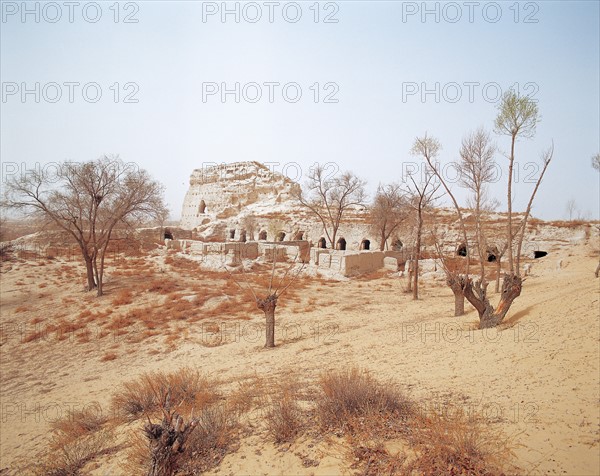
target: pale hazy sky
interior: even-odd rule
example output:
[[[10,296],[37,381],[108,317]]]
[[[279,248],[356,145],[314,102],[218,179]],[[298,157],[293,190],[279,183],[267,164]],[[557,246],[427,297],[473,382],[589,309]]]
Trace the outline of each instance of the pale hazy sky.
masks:
[[[205,164],[252,160],[274,163],[273,168],[295,179],[299,166],[305,176],[311,164],[332,162],[367,179],[371,193],[380,182],[401,181],[403,167],[416,160],[408,154],[415,136],[428,132],[442,142],[441,162],[455,161],[462,135],[480,126],[492,129],[498,93],[515,85],[538,101],[542,117],[535,139],[521,141],[517,147],[518,172],[517,205],[523,207],[535,176],[538,154],[554,140],[556,153],[533,213],[544,219],[566,218],[565,203],[574,198],[582,214],[598,219],[600,175],[590,167],[591,156],[600,151],[599,2],[567,2],[227,2],[78,2],[1,2],[1,158],[3,175],[64,160],[88,160],[116,152],[127,162],[135,162],[164,183],[173,218],[178,218],[191,171]],[[505,175],[492,188],[504,205]],[[498,146],[507,151],[510,140],[498,136]],[[233,92],[221,97],[223,86],[233,91],[239,82],[239,97]],[[499,153],[498,160],[504,170],[505,160]]]

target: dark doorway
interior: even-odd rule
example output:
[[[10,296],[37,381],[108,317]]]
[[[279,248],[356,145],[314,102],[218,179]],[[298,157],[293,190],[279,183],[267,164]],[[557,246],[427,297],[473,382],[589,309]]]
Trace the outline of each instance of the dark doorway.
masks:
[[[487,255],[487,261],[490,262],[496,262],[499,252],[496,246],[492,248],[488,248],[486,251]]]
[[[318,248],[326,248],[326,241],[324,237],[321,237],[318,242]]]
[[[362,241],[360,247],[361,250],[370,250],[370,241],[371,240],[365,239],[363,240]]]
[[[544,251],[534,251],[534,259],[542,258],[543,257],[547,256],[548,252]]]
[[[277,238],[276,241],[280,241],[280,242],[284,241],[286,234],[285,232],[280,232],[277,234]]]
[[[230,229],[229,231],[230,239],[234,239],[235,237],[235,231],[237,230],[233,229]]]
[[[338,250],[346,250],[346,241],[344,238],[340,238],[337,243],[336,248]]]
[[[258,237],[259,240],[267,240],[267,232],[263,230],[264,231],[260,231]]]
[[[465,244],[461,244],[457,249],[456,254],[459,256],[467,257],[467,248]]]

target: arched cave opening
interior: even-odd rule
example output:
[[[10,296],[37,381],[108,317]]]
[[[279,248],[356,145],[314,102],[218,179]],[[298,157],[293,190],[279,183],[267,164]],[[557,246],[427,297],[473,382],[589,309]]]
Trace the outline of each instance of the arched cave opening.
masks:
[[[284,241],[286,234],[286,233],[282,231],[277,234],[276,241],[282,242],[283,241]]]
[[[259,232],[258,239],[261,240],[267,240],[267,231],[263,230]]]
[[[363,239],[361,243],[360,248],[362,250],[370,250],[370,240],[366,239]]]
[[[538,259],[544,257],[548,255],[548,252],[544,251],[534,251],[534,259]]]
[[[326,241],[324,237],[321,237],[318,241],[318,248],[321,248],[325,249],[326,247]]]
[[[204,200],[201,200],[198,209],[198,213],[200,214],[204,214],[206,209],[206,204]]]
[[[346,250],[346,241],[344,238],[340,238],[337,242],[336,249],[339,250]]]
[[[459,256],[466,257],[467,255],[467,248],[465,244],[463,243],[458,246],[456,253]]]
[[[174,240],[172,232],[168,229],[165,229],[164,234],[164,239],[169,239]]]

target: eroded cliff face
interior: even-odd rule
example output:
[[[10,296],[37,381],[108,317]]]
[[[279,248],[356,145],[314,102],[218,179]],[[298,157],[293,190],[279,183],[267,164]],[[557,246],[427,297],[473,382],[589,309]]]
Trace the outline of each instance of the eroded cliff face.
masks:
[[[379,237],[369,224],[367,207],[357,207],[348,211],[339,229],[334,247],[329,241],[319,220],[298,204],[294,197],[300,186],[288,178],[257,162],[240,162],[207,167],[192,171],[190,186],[183,203],[181,229],[194,230],[196,238],[205,241],[219,241],[260,240],[275,241],[281,238],[286,241],[298,239],[312,241],[314,247],[322,240],[326,240],[326,248],[334,248],[338,241],[344,241],[347,250],[354,251],[366,248],[373,250],[379,249]],[[533,256],[534,251],[543,250],[551,252],[583,242],[599,232],[592,224],[573,224],[569,222],[545,222],[531,218],[527,227],[522,250],[523,256]],[[435,253],[435,243],[436,239],[447,254],[457,253],[463,241],[454,210],[441,208],[428,212],[423,240],[423,251],[426,256]],[[506,227],[505,213],[493,213],[486,217],[484,225],[488,247],[501,249],[505,241]],[[408,248],[415,241],[412,220],[408,220],[388,242],[388,250],[399,239]],[[463,210],[467,225],[470,253],[475,256],[474,216],[469,211]]]
[[[293,192],[299,189],[298,185],[283,175],[272,171],[262,164],[255,162],[240,162],[236,163],[217,165],[194,170],[190,179],[190,186],[184,200],[181,221],[181,228],[192,229],[211,224],[244,214],[251,211],[255,214],[262,214],[279,210],[283,212],[293,206]]]

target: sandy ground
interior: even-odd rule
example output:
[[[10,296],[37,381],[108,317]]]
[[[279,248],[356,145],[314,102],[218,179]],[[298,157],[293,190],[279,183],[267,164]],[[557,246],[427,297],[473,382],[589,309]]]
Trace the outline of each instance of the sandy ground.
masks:
[[[188,337],[168,349],[159,339],[128,345],[119,335],[100,338],[93,328],[89,342],[82,343],[72,336],[60,341],[50,337],[23,343],[35,320],[42,322],[59,313],[74,316],[87,306],[94,306],[94,298],[82,292],[80,283],[64,277],[49,278],[64,264],[58,260],[42,265],[33,261],[3,265],[1,288],[1,407],[0,466],[2,474],[24,474],[18,468],[43,449],[50,422],[72,408],[81,408],[95,402],[108,412],[110,397],[120,382],[131,380],[145,371],[190,366],[199,368],[229,385],[253,375],[275,378],[292,375],[302,380],[314,380],[325,370],[355,365],[372,371],[377,377],[394,379],[414,397],[438,402],[452,399],[492,421],[516,442],[517,463],[526,474],[600,475],[600,280],[593,277],[597,259],[585,244],[567,251],[557,252],[535,262],[520,298],[514,303],[503,330],[476,331],[477,313],[468,305],[468,315],[454,319],[452,292],[440,283],[425,280],[419,302],[402,292],[403,282],[396,277],[310,285],[293,303],[277,310],[276,349],[266,351],[260,329],[264,318],[258,310],[247,320],[222,320],[223,342],[216,346],[204,345],[215,340],[199,322],[190,327]],[[343,452],[333,440],[315,446],[301,439],[292,446],[276,446],[255,434],[242,440],[239,449],[225,458],[214,474],[347,474],[351,472]],[[93,474],[120,474],[114,458],[106,458]],[[308,457],[319,460],[319,466],[304,467],[301,462]],[[112,350],[119,356],[114,360],[101,361],[103,355]],[[562,270],[556,270],[559,257],[563,259]],[[109,296],[101,302],[110,307]]]

